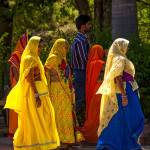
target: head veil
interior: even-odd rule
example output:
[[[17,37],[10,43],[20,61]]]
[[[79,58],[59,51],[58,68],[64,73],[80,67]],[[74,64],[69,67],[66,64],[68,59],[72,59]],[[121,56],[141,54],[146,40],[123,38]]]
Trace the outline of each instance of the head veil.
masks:
[[[118,110],[118,103],[116,95],[116,93],[121,93],[119,89],[116,85],[115,82],[115,78],[120,75],[123,75],[123,70],[134,77],[135,71],[134,66],[130,60],[126,57],[126,54],[128,49],[129,41],[125,39],[121,38],[119,38],[115,40],[109,50],[109,51],[107,59],[105,71],[104,80],[97,93],[103,94],[102,96],[100,112],[100,125],[98,131],[98,136],[102,132],[105,127],[106,127],[113,116]],[[137,84],[135,84],[134,89],[138,88]],[[124,83],[124,87],[125,89],[125,85]]]
[[[16,47],[14,52],[11,57],[8,61],[10,63],[14,65],[17,69],[19,72],[20,67],[21,57],[24,50],[28,42],[28,39],[27,34],[22,34],[24,35],[21,35],[19,39]],[[10,77],[11,85],[13,85],[13,81],[14,75],[12,65],[10,68]]]
[[[96,85],[97,79],[100,73],[102,66],[105,62],[103,60],[103,48],[99,45],[95,45],[91,48],[90,53],[88,59],[86,70],[86,117],[88,113],[88,111],[90,100],[93,95],[93,91]]]
[[[65,49],[66,44],[66,40],[64,39],[58,39],[54,44],[48,57],[44,66],[46,68],[49,70],[52,68],[56,70],[54,71],[57,71],[60,82],[62,87],[69,97],[72,97],[72,93],[74,89],[73,90],[72,81],[71,71],[69,66],[66,60],[66,47]],[[48,80],[48,85],[50,82],[50,72],[46,72]]]

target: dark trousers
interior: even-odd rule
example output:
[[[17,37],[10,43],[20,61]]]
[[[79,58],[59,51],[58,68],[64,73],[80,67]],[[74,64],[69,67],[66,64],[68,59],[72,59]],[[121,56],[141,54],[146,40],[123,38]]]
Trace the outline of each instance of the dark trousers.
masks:
[[[73,75],[75,83],[75,94],[76,108],[76,113],[77,113],[81,102],[82,102],[85,96],[85,91],[86,77],[86,70],[73,70]]]

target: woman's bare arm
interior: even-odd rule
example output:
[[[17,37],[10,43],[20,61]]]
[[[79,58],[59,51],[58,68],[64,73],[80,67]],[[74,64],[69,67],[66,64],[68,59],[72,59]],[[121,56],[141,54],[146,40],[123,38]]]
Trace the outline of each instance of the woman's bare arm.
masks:
[[[12,66],[13,72],[16,80],[18,83],[19,77],[19,72],[17,68],[13,65]]]
[[[100,73],[97,80],[98,83],[102,83],[104,78],[104,73],[106,64],[104,63],[102,66]]]
[[[34,68],[31,68],[28,75],[27,75],[26,79],[29,83],[34,93],[34,94],[38,94],[38,92],[34,82]],[[35,96],[36,100],[36,106],[39,107],[41,106],[41,101],[39,97],[40,96]]]
[[[121,75],[119,76],[118,76],[115,78],[116,84],[120,90],[121,91],[122,99],[122,105],[125,106],[128,104],[128,99],[126,93],[124,89],[122,77],[122,75]]]

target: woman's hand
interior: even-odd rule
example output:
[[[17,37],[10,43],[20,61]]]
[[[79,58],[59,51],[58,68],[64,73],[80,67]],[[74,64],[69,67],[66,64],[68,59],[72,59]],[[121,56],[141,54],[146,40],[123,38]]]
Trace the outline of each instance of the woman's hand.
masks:
[[[126,95],[124,96],[122,96],[122,104],[123,106],[127,106],[128,104],[128,99]]]
[[[41,106],[41,101],[39,97],[40,96],[36,97],[36,106],[39,107]]]

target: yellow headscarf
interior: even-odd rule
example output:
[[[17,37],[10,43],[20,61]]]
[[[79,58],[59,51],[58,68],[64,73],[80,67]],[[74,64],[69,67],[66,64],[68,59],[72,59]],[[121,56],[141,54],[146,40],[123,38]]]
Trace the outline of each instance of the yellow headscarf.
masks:
[[[65,49],[66,44],[66,40],[64,39],[58,39],[54,44],[48,57],[44,66],[46,68],[50,70],[52,68],[56,70],[57,71],[60,82],[64,90],[70,98],[71,96],[72,98],[72,92],[74,92],[74,90],[72,86],[72,78],[70,68],[66,60],[66,47]],[[50,84],[50,72],[46,72],[47,76],[48,84]]]
[[[104,128],[107,127],[109,122],[113,116],[118,110],[118,103],[116,94],[119,93],[121,93],[119,89],[115,83],[115,78],[120,75],[123,75],[123,70],[134,77],[135,73],[134,65],[132,63],[126,56],[127,51],[128,49],[129,41],[125,39],[121,38],[119,38],[115,40],[109,50],[109,53],[107,59],[105,71],[104,80],[102,84],[97,92],[99,95],[99,93],[103,94],[102,97],[100,111],[100,125],[98,131],[98,135],[100,135]],[[138,88],[138,86],[136,82],[132,82],[133,91],[134,90]],[[126,87],[125,82],[124,84],[124,90]]]
[[[45,82],[47,86],[47,83],[45,75],[44,68],[40,59],[38,55],[38,46],[40,39],[40,37],[35,36],[31,38],[30,39],[22,55],[20,67],[20,73],[19,80],[16,86],[12,89],[7,97],[6,104],[4,108],[9,108],[14,110],[19,113],[22,109],[23,108],[24,100],[25,99],[27,95],[26,94],[26,89],[30,86],[28,82],[25,79],[29,72],[31,68],[36,67],[38,67],[40,70],[41,80]]]

